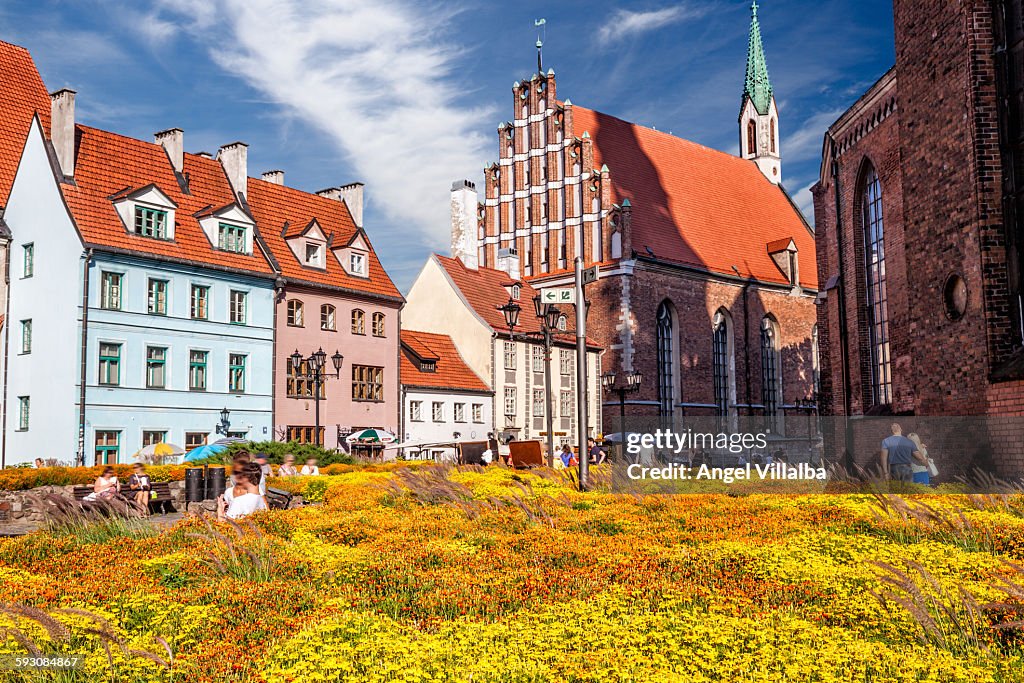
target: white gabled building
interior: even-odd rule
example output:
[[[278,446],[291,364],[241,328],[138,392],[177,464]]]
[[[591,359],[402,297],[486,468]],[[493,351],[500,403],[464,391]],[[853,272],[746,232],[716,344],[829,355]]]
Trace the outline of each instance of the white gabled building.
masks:
[[[463,441],[484,441],[493,429],[493,393],[485,382],[464,361],[452,339],[447,335],[403,329],[401,333],[401,347],[400,372],[402,387],[402,442],[419,444],[415,449],[421,456],[441,460],[455,460],[455,449],[447,444]]]

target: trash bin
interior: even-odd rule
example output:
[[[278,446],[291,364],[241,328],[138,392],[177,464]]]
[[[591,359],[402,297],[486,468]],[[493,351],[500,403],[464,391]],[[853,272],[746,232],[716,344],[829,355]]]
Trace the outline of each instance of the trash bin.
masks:
[[[224,493],[226,485],[225,469],[221,467],[212,467],[208,469],[206,479],[206,500],[215,500]]]
[[[206,484],[204,468],[187,468],[185,475],[185,503],[198,502],[204,501]]]

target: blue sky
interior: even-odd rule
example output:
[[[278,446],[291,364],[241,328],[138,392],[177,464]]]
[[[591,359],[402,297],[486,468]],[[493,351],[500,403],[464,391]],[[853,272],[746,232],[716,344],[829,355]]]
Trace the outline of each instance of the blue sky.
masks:
[[[284,168],[287,184],[311,191],[356,180],[367,183],[366,228],[386,267],[404,291],[430,252],[448,249],[448,191],[453,180],[466,177],[479,182],[484,165],[497,156],[496,126],[512,116],[511,84],[536,70],[534,18],[546,17],[545,66],[557,71],[559,97],[723,150],[735,151],[749,21],[748,0],[506,2],[371,0],[1,0],[0,38],[29,47],[50,90],[68,86],[78,90],[77,115],[82,122],[145,139],[168,126],[184,128],[187,151],[212,151],[236,139],[249,143],[250,174]],[[764,0],[759,11],[769,68],[780,109],[784,183],[810,217],[809,186],[816,180],[823,130],[893,63],[892,6],[889,0]]]

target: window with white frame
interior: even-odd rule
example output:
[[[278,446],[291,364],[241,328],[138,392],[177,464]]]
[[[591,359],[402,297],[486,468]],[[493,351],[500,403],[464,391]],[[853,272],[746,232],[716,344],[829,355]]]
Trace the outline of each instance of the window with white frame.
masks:
[[[422,422],[422,401],[416,401],[410,401],[410,420],[416,422]]]
[[[562,391],[560,394],[560,416],[564,418],[572,417],[574,404],[573,395],[573,391]]]
[[[465,422],[465,403],[454,403],[453,417],[455,422]]]
[[[472,404],[472,419],[474,423],[483,423],[483,404],[477,403]]]
[[[574,362],[572,351],[567,349],[560,349],[559,356],[560,374],[564,376],[573,374]]]
[[[322,267],[322,260],[323,246],[317,243],[307,242],[306,245],[305,258],[306,264],[316,267]]]
[[[504,411],[506,416],[511,417],[516,415],[516,387],[504,387]]]
[[[517,348],[515,342],[509,341],[504,341],[504,368],[507,370],[515,370],[517,366]]]
[[[349,263],[349,271],[353,274],[362,276],[366,276],[366,258],[364,254],[360,253],[351,253]]]
[[[443,402],[432,402],[432,418],[433,422],[438,423],[444,421],[444,406]]]
[[[534,373],[544,373],[544,352],[542,347],[535,347],[533,350],[532,364]]]
[[[543,417],[545,413],[545,398],[543,389],[533,389],[533,417]]]

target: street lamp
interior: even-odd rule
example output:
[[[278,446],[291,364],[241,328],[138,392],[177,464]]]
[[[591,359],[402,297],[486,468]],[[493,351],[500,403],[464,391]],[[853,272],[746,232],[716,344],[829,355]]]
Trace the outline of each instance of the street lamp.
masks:
[[[215,429],[215,433],[223,434],[224,436],[228,436],[231,423],[230,422],[230,410],[225,407],[220,412],[220,422]]]
[[[313,352],[306,358],[296,349],[290,358],[294,378],[298,380],[304,362],[306,366],[305,378],[313,383],[313,397],[315,405],[315,444],[319,447],[323,447],[320,431],[320,403],[322,390],[328,377],[325,373],[327,361],[327,353],[320,347],[317,351]],[[340,379],[340,372],[343,362],[343,357],[338,350],[330,357],[334,368],[334,375],[336,379]]]
[[[553,337],[556,332],[561,313],[554,305],[545,303],[539,293],[533,299],[535,317],[540,321],[541,331],[525,333],[524,337],[537,339],[542,342],[544,350],[545,417],[547,437],[548,467],[553,466],[554,458],[553,406],[551,386],[551,368]],[[508,303],[497,308],[503,313],[511,338],[515,339],[515,329],[518,325],[522,307],[510,298]]]
[[[611,393],[618,394],[620,407],[620,435],[623,451],[624,452],[626,436],[625,435],[625,400],[626,394],[639,391],[643,378],[642,372],[637,371],[626,373],[625,384],[621,386],[616,386],[617,378],[615,372],[608,372],[602,378],[602,387],[606,392]]]

